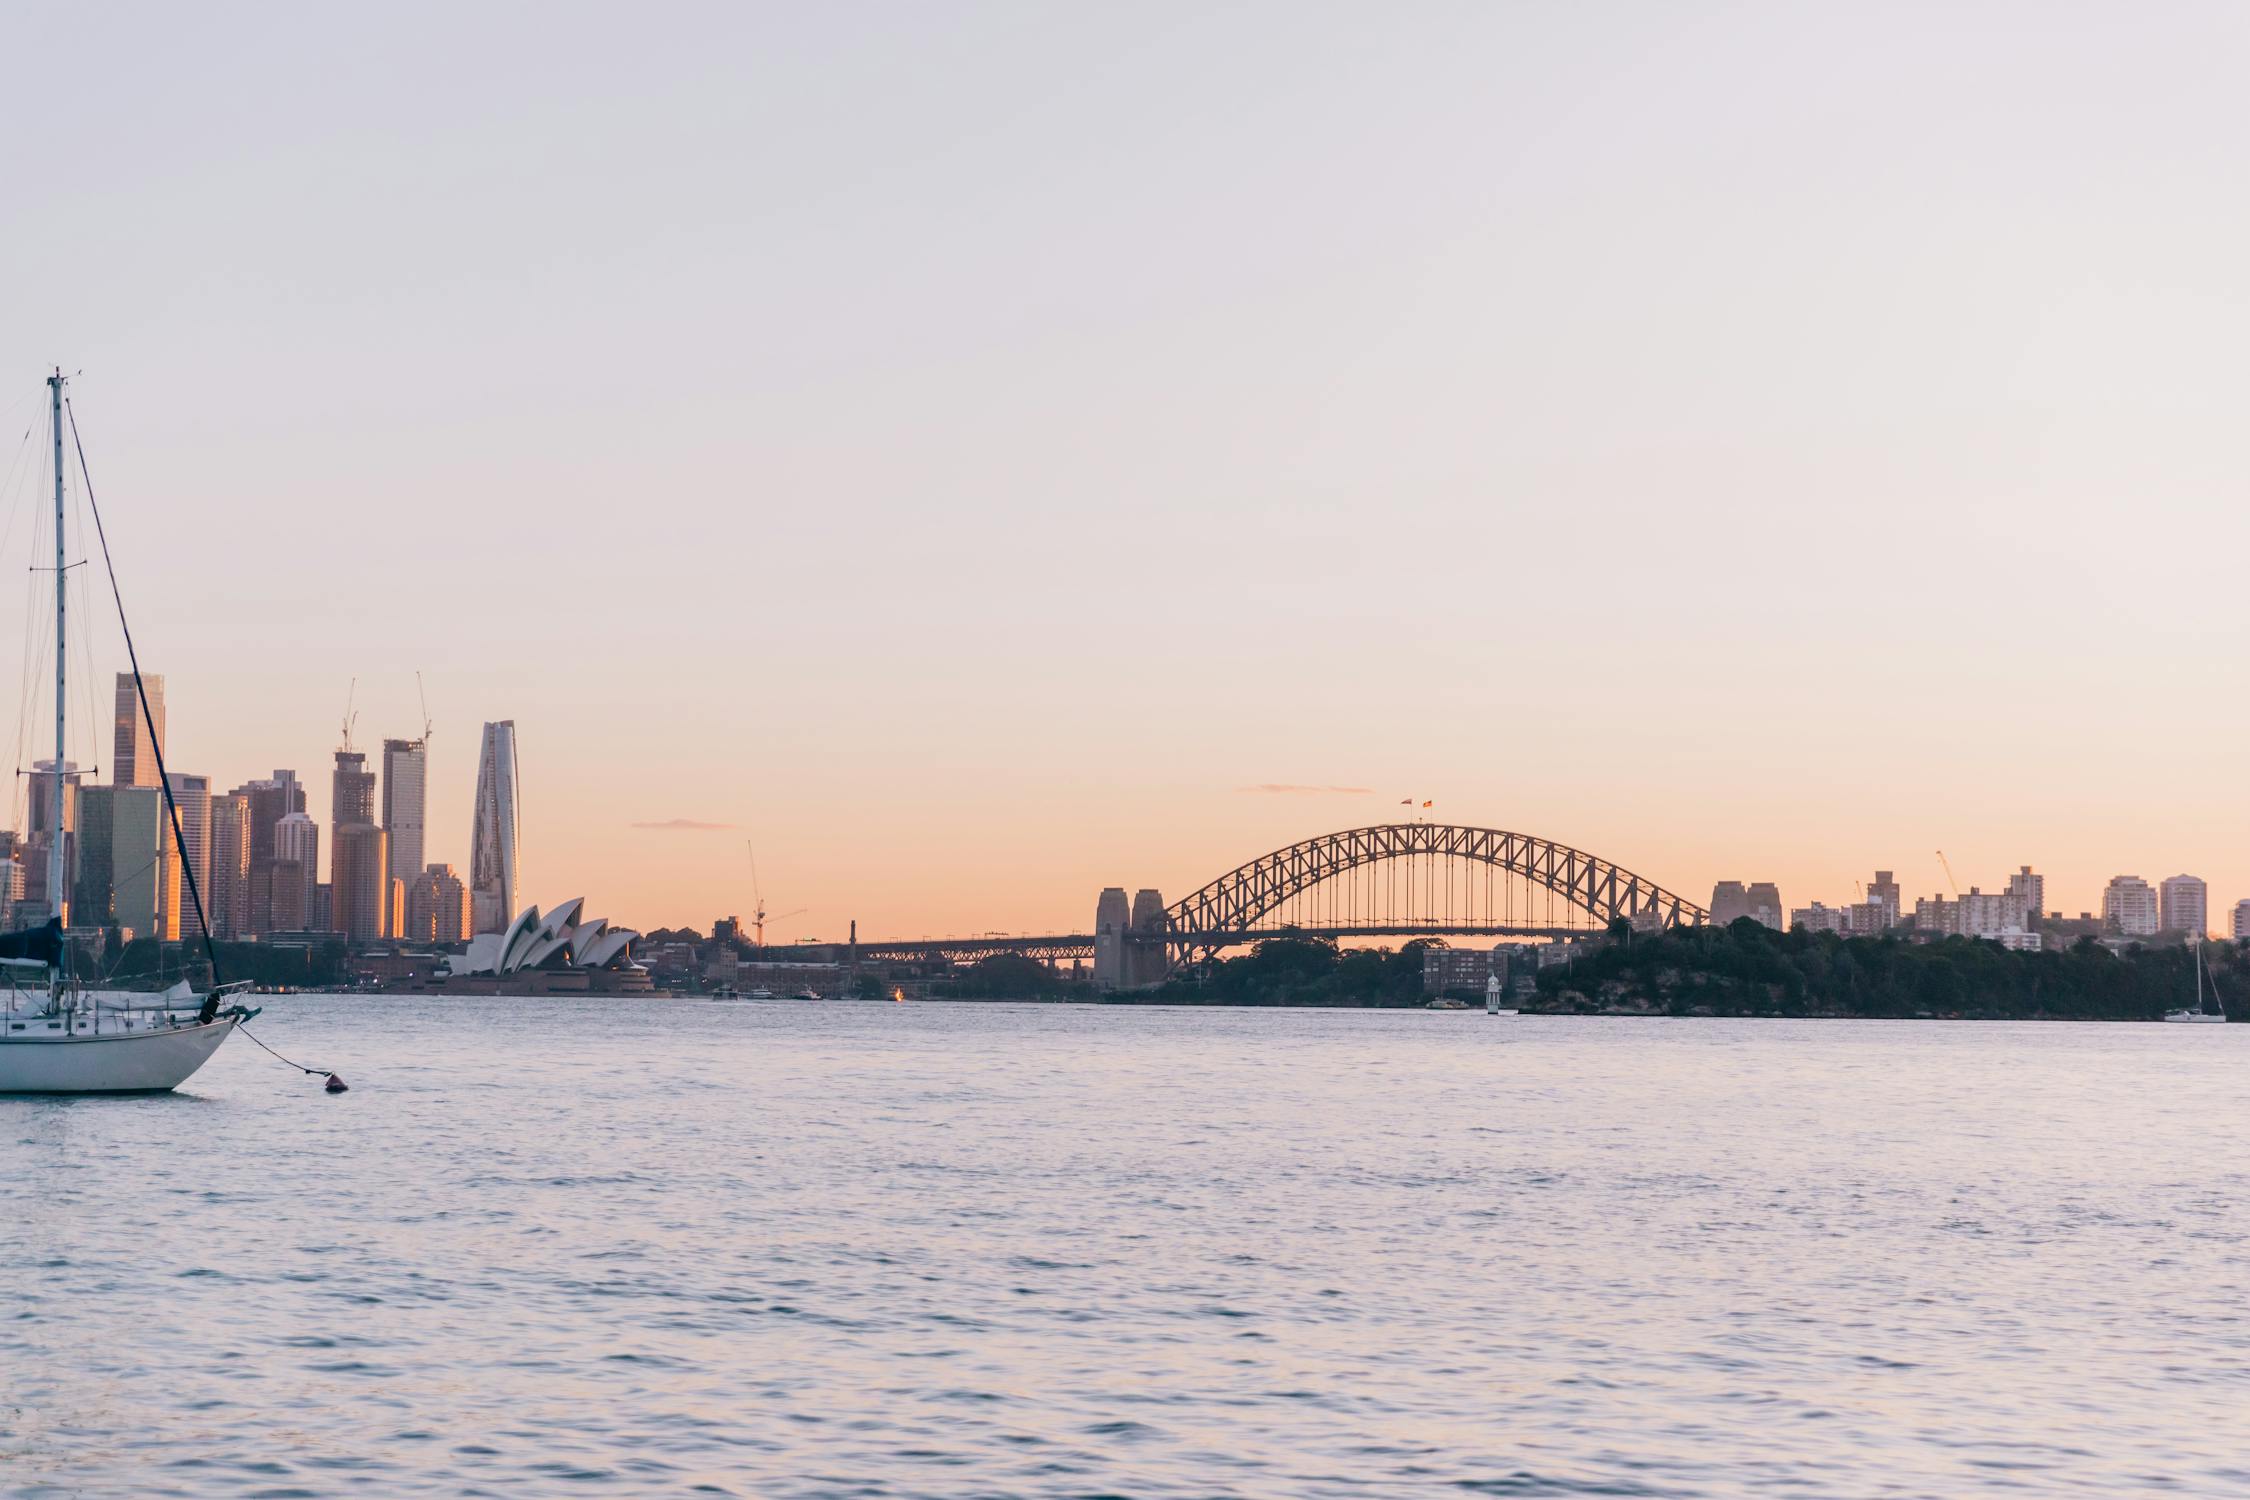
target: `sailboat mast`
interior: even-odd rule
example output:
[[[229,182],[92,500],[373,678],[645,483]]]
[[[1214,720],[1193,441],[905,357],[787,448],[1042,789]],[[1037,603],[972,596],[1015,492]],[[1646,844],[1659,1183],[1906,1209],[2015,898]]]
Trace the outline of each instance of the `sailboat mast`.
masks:
[[[64,380],[58,367],[47,381],[50,388],[55,490],[54,542],[55,546],[55,717],[54,786],[48,871],[48,903],[51,915],[59,921],[65,921],[65,819],[67,791],[65,769],[67,714],[65,663],[67,614],[64,467],[62,396]],[[60,965],[55,969],[55,984],[60,987]]]

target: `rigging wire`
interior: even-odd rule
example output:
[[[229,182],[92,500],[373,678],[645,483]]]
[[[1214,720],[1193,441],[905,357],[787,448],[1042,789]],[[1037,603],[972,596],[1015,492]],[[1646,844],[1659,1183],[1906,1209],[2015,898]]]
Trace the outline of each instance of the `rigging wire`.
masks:
[[[184,833],[170,779],[164,767],[163,756],[131,635],[93,489],[72,405],[66,398],[63,404],[69,419],[73,443],[79,460],[87,509],[93,520],[115,600],[121,633],[131,667],[136,691],[150,739],[157,775],[185,884],[190,895],[212,973],[214,991],[205,1001],[205,1022],[215,1014],[217,988],[221,981],[220,967],[192,865],[188,857]]]

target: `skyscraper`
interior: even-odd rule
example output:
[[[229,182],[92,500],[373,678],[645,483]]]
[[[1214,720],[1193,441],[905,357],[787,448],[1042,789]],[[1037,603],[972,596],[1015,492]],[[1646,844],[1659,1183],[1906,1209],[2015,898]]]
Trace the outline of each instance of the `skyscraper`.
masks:
[[[390,875],[408,886],[422,874],[425,846],[426,772],[426,740],[385,739],[382,754],[382,825],[389,839]]]
[[[483,727],[473,825],[471,863],[472,918],[476,934],[504,932],[516,910],[518,843],[517,764],[515,729],[512,721],[487,722]]]
[[[98,910],[99,890],[88,884],[88,876],[104,876],[108,887],[107,920],[138,938],[176,939],[180,935],[177,921],[180,862],[162,856],[168,839],[162,791],[157,787],[114,786],[81,790],[82,827],[80,899],[89,913]],[[89,844],[96,820],[107,822],[106,861],[98,860]]]
[[[368,942],[390,936],[389,864],[383,831],[375,822],[376,774],[367,770],[365,754],[344,747],[336,752],[332,783],[332,815],[330,856],[333,927],[354,942]]]
[[[331,925],[353,943],[369,943],[391,936],[391,878],[387,873],[387,841],[383,830],[369,821],[339,822],[332,831],[331,868]]]
[[[214,794],[210,799],[208,877],[204,900],[214,937],[236,939],[248,932],[251,846],[251,798],[238,792]]]
[[[132,674],[119,672],[116,678],[112,785],[127,787],[157,787],[161,785],[156,759],[164,744],[166,718],[164,688],[165,679],[160,675],[143,676],[150,716],[154,721],[155,738],[152,743]]]
[[[272,866],[277,858],[297,857],[276,852],[275,830],[282,819],[292,813],[306,813],[306,789],[292,770],[276,769],[270,778],[249,782],[234,790],[249,800],[250,866],[248,908],[237,935],[304,929],[305,899],[292,899],[290,921],[279,921],[273,910]],[[296,877],[302,884],[317,878],[317,825],[302,851],[303,867]]]
[[[269,831],[269,853],[265,869],[265,931],[305,931],[310,925],[314,907],[313,890],[317,877],[320,836],[317,823],[299,808],[280,817]],[[253,902],[257,901],[260,875],[253,873]]]
[[[105,927],[112,921],[113,870],[112,863],[112,831],[115,797],[119,789],[112,786],[82,785],[76,800],[78,856],[69,895],[69,919],[72,926],[91,928]]]
[[[203,934],[195,925],[196,901],[200,898],[207,919],[210,911],[210,886],[211,798],[209,777],[173,771],[166,775],[180,821],[180,830],[187,854],[186,872],[177,880],[180,904],[176,921],[171,923],[184,938],[200,939]],[[168,828],[163,843],[166,859],[176,861],[177,855]],[[186,876],[193,876],[194,886],[191,894]]]
[[[183,937],[183,884],[181,863],[174,848],[162,786],[119,788],[113,831],[114,919],[137,936],[173,941]]]
[[[57,769],[53,760],[40,760],[29,775],[26,835],[16,854],[26,877],[25,908],[18,915],[27,917],[33,914],[29,909],[34,904],[72,924],[79,919],[70,909],[77,878],[77,824],[82,775],[74,762],[65,762],[59,776],[62,782],[63,876],[60,893],[48,890],[53,839]]]
[[[354,822],[375,823],[376,775],[366,769],[365,754],[346,748],[335,752],[335,767],[332,777],[332,829]]]
[[[2163,931],[2183,933],[2196,938],[2208,936],[2208,895],[2206,883],[2198,877],[2182,874],[2165,879],[2160,886],[2160,926]]]

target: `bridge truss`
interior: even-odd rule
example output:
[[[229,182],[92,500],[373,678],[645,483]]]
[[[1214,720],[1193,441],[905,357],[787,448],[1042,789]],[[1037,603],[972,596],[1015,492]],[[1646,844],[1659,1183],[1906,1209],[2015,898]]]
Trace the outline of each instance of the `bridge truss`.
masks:
[[[1352,829],[1301,841],[1241,865],[1166,909],[1162,926],[1128,931],[1122,941],[1145,950],[1161,946],[1163,967],[1180,967],[1283,932],[1337,940],[1385,937],[1511,937],[1552,940],[1598,932],[1620,918],[1644,929],[1701,924],[1708,911],[1612,862],[1538,836],[1478,827],[1413,822]],[[1099,942],[1093,933],[1040,936],[989,934],[971,938],[936,938],[861,944],[855,952],[863,959],[963,963],[1007,953],[1053,963],[1093,959]]]
[[[1706,910],[1614,863],[1538,836],[1484,828],[1415,822],[1358,828],[1308,839],[1249,861],[1168,908],[1164,941],[1174,964],[1212,957],[1221,949],[1279,931],[1447,935],[1554,935],[1603,930],[1616,919],[1656,928],[1701,923]]]

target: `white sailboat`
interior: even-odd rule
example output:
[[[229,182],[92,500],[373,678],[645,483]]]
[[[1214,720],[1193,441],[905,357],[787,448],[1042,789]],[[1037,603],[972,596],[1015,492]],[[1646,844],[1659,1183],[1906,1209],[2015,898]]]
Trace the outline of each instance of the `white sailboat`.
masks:
[[[2215,981],[2210,984],[2210,995],[2212,1003],[2217,1006],[2217,1013],[2204,1010],[2204,997],[2206,984],[2204,967],[2202,963],[2202,938],[2198,936],[2190,941],[2194,954],[2194,1002],[2192,1007],[2168,1011],[2162,1019],[2168,1023],[2203,1024],[2224,1024],[2227,1020],[2223,1003],[2217,993]]]
[[[65,552],[64,378],[58,369],[49,380],[55,482],[55,768],[47,887],[52,917],[43,928],[0,936],[0,977],[7,986],[0,1007],[0,1094],[90,1094],[170,1091],[188,1079],[253,1011],[227,1002],[249,986],[241,982],[198,993],[184,983],[161,993],[86,990],[72,980],[61,912],[65,904],[66,691],[67,559]],[[155,751],[168,821],[200,928],[203,909],[160,747]],[[139,695],[152,742],[158,740],[144,689]],[[128,630],[124,638],[137,689],[141,679]],[[215,979],[217,962],[205,931]]]

